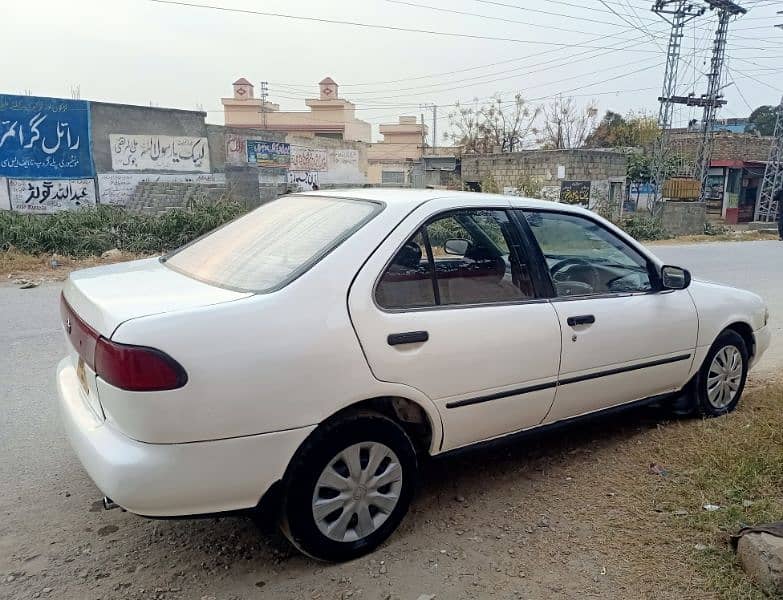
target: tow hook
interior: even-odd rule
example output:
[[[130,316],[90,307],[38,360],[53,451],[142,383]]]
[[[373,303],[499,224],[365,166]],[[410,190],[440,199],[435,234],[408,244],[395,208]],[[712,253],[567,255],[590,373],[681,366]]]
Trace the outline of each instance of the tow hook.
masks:
[[[111,510],[119,507],[119,505],[115,503],[112,499],[107,496],[104,496],[102,500],[104,509],[107,510]]]

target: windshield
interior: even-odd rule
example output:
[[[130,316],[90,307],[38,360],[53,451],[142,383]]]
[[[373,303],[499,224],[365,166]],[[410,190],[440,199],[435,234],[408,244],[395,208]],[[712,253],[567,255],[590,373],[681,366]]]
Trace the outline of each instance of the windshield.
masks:
[[[178,250],[164,259],[166,265],[186,275],[220,287],[253,292],[269,292],[284,286],[304,272],[362,226],[381,210],[381,205],[365,201],[315,196],[287,195],[267,204]]]

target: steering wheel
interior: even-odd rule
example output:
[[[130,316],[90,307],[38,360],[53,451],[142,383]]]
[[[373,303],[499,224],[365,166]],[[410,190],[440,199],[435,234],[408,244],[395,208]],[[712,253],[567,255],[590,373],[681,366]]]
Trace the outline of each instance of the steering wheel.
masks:
[[[563,280],[556,277],[557,273],[570,266],[578,265],[585,268],[585,270],[589,275],[590,281],[581,282],[590,286],[593,291],[600,287],[600,276],[597,269],[590,263],[582,258],[572,257],[560,261],[553,265],[550,270],[553,280],[562,282]]]

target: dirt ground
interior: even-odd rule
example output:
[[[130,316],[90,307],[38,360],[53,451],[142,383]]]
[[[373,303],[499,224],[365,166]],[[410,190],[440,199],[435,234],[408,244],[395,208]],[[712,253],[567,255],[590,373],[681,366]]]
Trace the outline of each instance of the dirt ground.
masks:
[[[317,563],[294,552],[268,521],[241,517],[151,521],[117,510],[107,512],[91,501],[99,495],[87,481],[65,484],[56,501],[74,517],[60,530],[50,530],[39,519],[4,523],[19,533],[4,549],[8,559],[0,559],[0,597],[11,599],[35,598],[92,599],[132,598],[230,600],[258,598],[291,599],[416,599],[433,593],[437,599],[516,598],[690,599],[713,598],[694,563],[695,545],[711,541],[678,524],[683,515],[701,512],[701,497],[674,511],[657,503],[661,486],[670,485],[649,468],[684,440],[694,443],[688,433],[701,426],[699,420],[667,422],[656,408],[646,408],[609,420],[600,420],[504,446],[433,460],[425,465],[421,488],[402,527],[374,554],[343,565]],[[752,398],[741,410],[753,411]]]

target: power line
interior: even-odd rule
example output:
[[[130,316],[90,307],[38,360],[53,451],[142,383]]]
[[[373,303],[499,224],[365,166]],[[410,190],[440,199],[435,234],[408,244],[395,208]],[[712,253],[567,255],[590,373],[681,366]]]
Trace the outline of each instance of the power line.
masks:
[[[440,36],[506,42],[536,45],[542,45],[562,47],[582,47],[600,49],[607,49],[606,47],[590,46],[583,44],[570,44],[554,42],[526,40],[517,38],[509,38],[423,29],[402,27],[397,26],[365,23],[356,21],[338,20],[287,14],[283,13],[234,8],[172,0],[146,0],[149,2],[174,6],[205,9],[238,14],[247,14],[329,24],[343,25],[363,28],[384,30]],[[653,51],[636,48],[629,51],[649,53]]]

